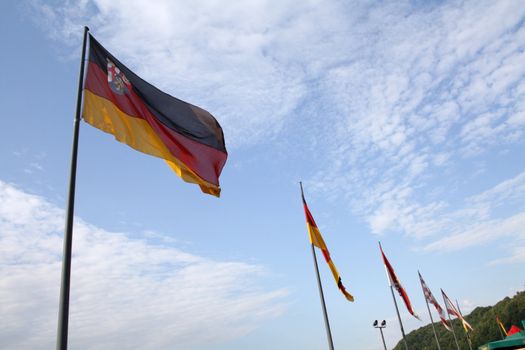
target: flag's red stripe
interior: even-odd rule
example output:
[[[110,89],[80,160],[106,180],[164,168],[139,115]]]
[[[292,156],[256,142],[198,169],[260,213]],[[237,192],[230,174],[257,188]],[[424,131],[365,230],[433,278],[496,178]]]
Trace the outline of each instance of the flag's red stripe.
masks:
[[[98,96],[106,98],[116,105],[120,110],[130,116],[145,119],[144,116],[146,113],[150,113],[140,97],[131,89],[128,93],[120,95],[113,92],[109,86],[106,72],[100,68],[100,66],[93,62],[88,61],[88,73],[85,82],[85,88]]]
[[[431,291],[428,286],[427,286],[420,273],[418,271],[418,273],[420,280],[424,293],[425,299],[429,302],[434,306],[440,317],[441,322],[442,322],[447,329],[448,329],[448,324],[445,318],[445,316],[443,310],[433,295]]]
[[[400,284],[396,274],[395,273],[392,266],[391,265],[386,257],[384,253],[381,248],[381,251],[385,266],[386,266],[390,277],[393,284],[396,286]]]
[[[457,317],[458,318],[462,318],[461,316],[452,303],[448,297],[442,289],[442,293],[444,297],[445,302],[445,306],[447,310],[448,313],[453,315]]]
[[[204,180],[215,185],[219,185],[219,181],[218,177],[226,161],[227,155],[211,147],[187,138],[164,125],[151,113],[142,100],[133,90],[128,93],[130,94],[120,95],[113,93],[107,82],[107,74],[96,64],[90,61],[85,84],[85,88],[93,93],[110,101],[119,109],[130,116],[145,119],[151,126],[158,135],[169,150],[172,155],[181,161]]]
[[[413,315],[414,315],[414,312],[410,301],[406,292],[403,287],[399,284],[398,285],[398,291],[404,302],[409,312]]]
[[[324,257],[326,262],[329,262],[331,260],[329,251],[327,250],[322,249],[321,251],[322,251]]]
[[[313,217],[310,212],[306,203],[303,198],[303,202],[306,219],[308,224],[312,226],[313,227],[317,228],[317,226]]]

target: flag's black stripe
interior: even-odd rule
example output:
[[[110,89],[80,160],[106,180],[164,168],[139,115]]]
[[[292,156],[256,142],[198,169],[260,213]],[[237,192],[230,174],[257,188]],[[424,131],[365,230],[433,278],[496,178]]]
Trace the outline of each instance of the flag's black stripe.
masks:
[[[107,63],[106,58],[108,58],[122,71],[131,84],[136,94],[141,97],[144,103],[155,117],[166,126],[174,131],[179,133],[200,143],[204,144],[226,153],[223,132],[219,124],[211,114],[203,109],[176,98],[163,92],[145,81],[130,70],[112,55],[95,39],[90,34],[90,47],[89,60],[98,65],[103,71],[107,72]]]

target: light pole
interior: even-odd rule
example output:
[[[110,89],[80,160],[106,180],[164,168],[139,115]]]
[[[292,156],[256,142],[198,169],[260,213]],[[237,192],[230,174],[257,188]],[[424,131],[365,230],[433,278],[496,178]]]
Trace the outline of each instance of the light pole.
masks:
[[[384,347],[385,350],[387,350],[387,349],[383,333],[382,329],[386,327],[386,321],[384,320],[383,319],[380,325],[378,324],[378,320],[375,320],[373,324],[373,325],[375,328],[379,328],[382,340]]]

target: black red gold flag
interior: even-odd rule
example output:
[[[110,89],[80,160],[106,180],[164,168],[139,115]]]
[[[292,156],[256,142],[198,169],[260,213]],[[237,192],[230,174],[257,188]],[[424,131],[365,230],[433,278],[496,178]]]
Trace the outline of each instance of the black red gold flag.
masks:
[[[217,120],[206,110],[171,96],[148,83],[131,71],[105,49],[91,34],[89,38],[90,45],[88,67],[84,88],[84,103],[82,116],[85,121],[95,127],[113,135],[115,139],[141,152],[164,159],[177,175],[187,182],[198,184],[203,192],[217,196],[220,195],[219,177],[227,158],[223,132]]]

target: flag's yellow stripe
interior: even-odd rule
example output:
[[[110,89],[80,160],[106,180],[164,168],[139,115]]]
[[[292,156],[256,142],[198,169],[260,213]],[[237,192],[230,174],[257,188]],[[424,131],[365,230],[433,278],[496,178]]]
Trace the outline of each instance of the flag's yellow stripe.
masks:
[[[164,159],[175,173],[185,181],[188,182],[198,184],[204,192],[217,196],[219,196],[220,191],[219,187],[204,180],[197,175],[179,160],[173,156],[146,120],[130,116],[119,109],[110,101],[94,94],[88,90],[84,90],[84,101],[83,118],[86,122],[99,129],[115,136],[115,139],[141,152]]]
[[[338,283],[340,276],[332,260],[328,261],[328,263],[329,267],[332,273],[334,278]]]
[[[326,244],[325,243],[318,228],[314,226],[310,225],[307,221],[307,227],[309,234],[310,242],[315,246],[323,250],[327,250]]]
[[[354,297],[349,293],[347,291],[343,291],[343,295],[344,294],[346,299],[351,302],[355,301],[354,300]]]
[[[312,225],[307,222],[307,228],[309,233],[310,241],[313,245],[324,251],[328,252],[327,247],[318,228]],[[338,286],[339,287],[339,283],[340,277],[339,273],[333,262],[330,257],[327,263],[331,271],[335,281]],[[346,299],[350,301],[354,301],[353,296],[345,290],[339,288],[346,298]]]
[[[462,317],[461,319],[463,327],[466,333],[467,331],[467,334],[469,330],[472,331],[473,331],[473,329],[471,325]]]

